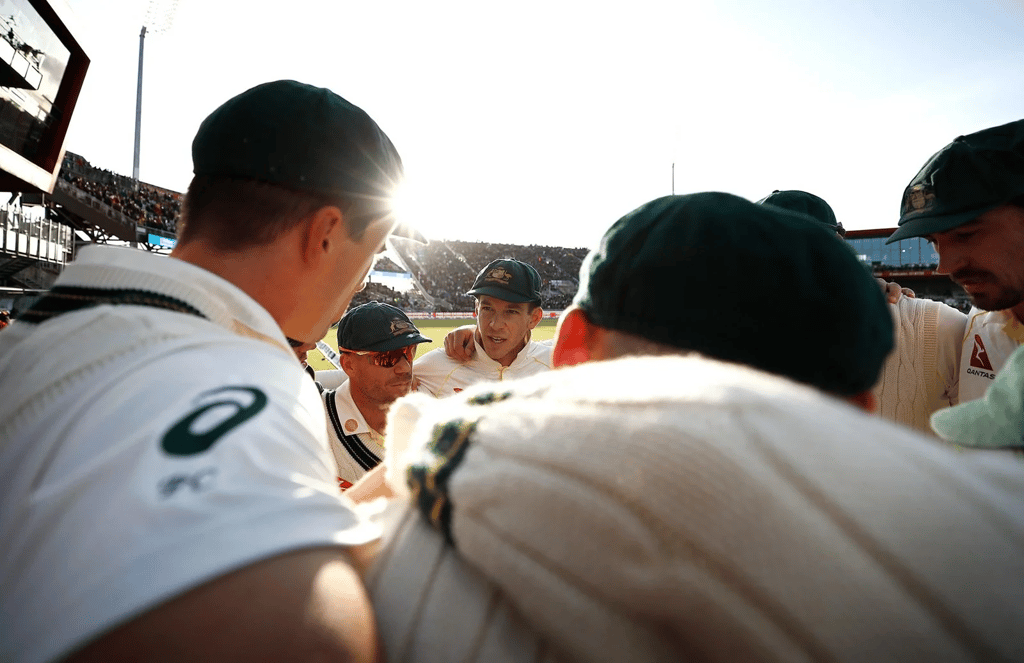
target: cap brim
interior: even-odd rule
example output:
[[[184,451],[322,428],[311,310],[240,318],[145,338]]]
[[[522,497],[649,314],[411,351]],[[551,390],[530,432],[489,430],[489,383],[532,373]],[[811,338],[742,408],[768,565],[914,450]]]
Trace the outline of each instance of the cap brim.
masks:
[[[392,230],[391,237],[397,237],[407,239],[425,245],[430,243],[425,236],[409,224],[400,223]]]
[[[513,303],[526,303],[537,302],[538,300],[522,296],[503,289],[488,287],[483,287],[470,290],[466,294],[476,297],[483,296],[487,296]]]
[[[1024,448],[1024,401],[1020,398],[1024,390],[1024,350],[1018,350],[1004,366],[981,399],[971,401],[935,412],[930,419],[931,427],[941,438],[962,446],[993,448]]]
[[[910,219],[900,225],[896,231],[884,243],[889,244],[904,239],[916,237],[922,237],[936,233],[946,231],[967,223],[980,215],[1005,203],[999,202],[979,209],[953,214]]]
[[[980,448],[989,448],[1024,447],[1024,425],[1020,420],[1015,420],[1004,410],[992,407],[980,399],[938,411],[933,414],[930,421],[932,428],[938,436],[945,440],[961,446]]]
[[[371,347],[364,348],[365,350],[373,352],[384,352],[422,343],[434,342],[429,338],[424,336],[418,332],[410,332],[410,333],[388,339]]]

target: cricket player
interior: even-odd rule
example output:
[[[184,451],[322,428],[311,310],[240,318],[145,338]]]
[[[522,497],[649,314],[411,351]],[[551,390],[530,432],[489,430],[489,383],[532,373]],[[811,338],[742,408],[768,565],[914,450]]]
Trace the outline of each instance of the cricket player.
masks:
[[[407,462],[389,461],[390,480],[422,515],[417,521],[408,510],[392,525],[368,582],[384,639],[396,660],[478,660],[481,641],[510,660],[640,661],[949,660],[1017,660],[1024,651],[1024,604],[1021,599],[1024,472],[995,452],[961,452],[869,414],[871,389],[891,344],[891,319],[878,285],[832,233],[790,213],[725,194],[707,193],[657,199],[618,220],[583,264],[578,296],[559,324],[553,359],[560,369],[506,384],[481,383],[440,402],[415,393],[397,402],[390,415],[389,455],[408,449]],[[793,303],[793,324],[776,326],[773,301]],[[714,273],[719,297],[705,297],[709,275]]]
[[[888,243],[911,237],[923,237],[932,242],[941,259],[936,272],[947,274],[970,295],[973,306],[968,316],[961,352],[958,382],[958,401],[963,403],[982,397],[1010,355],[1024,343],[1024,170],[1024,119],[957,138],[930,158],[903,192],[899,228],[888,238]]]
[[[872,390],[881,416],[916,429],[931,435],[930,417],[934,412],[957,403],[959,358],[967,317],[955,309],[939,302],[915,298],[912,291],[878,280],[886,288],[895,330],[895,347],[886,360],[880,377]],[[777,190],[758,202],[807,215],[831,229],[841,238],[846,232],[828,203],[814,194],[796,190]]]
[[[413,360],[418,344],[433,342],[421,333],[401,309],[385,303],[372,301],[347,311],[339,323],[337,335],[342,367],[349,378],[336,389],[323,392],[331,449],[338,466],[338,483],[342,490],[348,489],[369,470],[378,465],[384,457],[384,438],[387,428],[387,412],[396,399],[409,393],[413,388]]]
[[[441,347],[417,359],[416,370],[420,390],[441,398],[456,393],[479,381],[501,381],[533,375],[550,369],[551,345],[531,341],[531,332],[543,318],[540,275],[531,265],[514,259],[499,259],[492,262],[479,272],[469,293],[477,298],[475,313],[477,321],[473,335],[475,352],[468,361],[450,358]]]
[[[45,296],[0,339],[0,494],[0,660],[27,663],[50,661],[376,661],[379,653],[373,615],[348,551],[380,535],[337,490],[335,464],[327,442],[322,402],[285,339],[314,342],[342,315],[394,225],[389,194],[402,177],[402,162],[390,140],[366,113],[328,89],[282,80],[256,86],[226,101],[202,122],[191,147],[195,174],[184,200],[178,242],[169,259],[126,247],[86,246]]]

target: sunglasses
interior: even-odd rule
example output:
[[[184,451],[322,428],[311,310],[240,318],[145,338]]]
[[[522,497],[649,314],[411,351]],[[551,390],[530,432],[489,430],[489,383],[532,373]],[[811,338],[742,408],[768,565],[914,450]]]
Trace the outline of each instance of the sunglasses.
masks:
[[[341,352],[362,356],[367,355],[371,356],[372,363],[377,366],[385,368],[391,368],[395,366],[404,358],[412,363],[416,350],[415,344],[401,348],[384,352],[362,351],[354,351],[342,349]]]

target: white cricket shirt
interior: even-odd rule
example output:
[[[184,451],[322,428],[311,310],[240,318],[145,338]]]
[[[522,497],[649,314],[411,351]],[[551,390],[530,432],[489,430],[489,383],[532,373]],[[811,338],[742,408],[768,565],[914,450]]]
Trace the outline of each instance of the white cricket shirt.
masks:
[[[473,358],[463,363],[448,357],[442,347],[422,355],[414,364],[414,375],[419,381],[418,392],[429,393],[436,397],[442,397],[457,393],[478,382],[497,382],[527,377],[551,370],[552,345],[529,340],[509,366],[505,367],[489,357],[474,335],[475,352]]]
[[[98,306],[64,314],[37,325],[20,320],[0,334],[0,574],[0,660],[30,663],[62,657],[102,633],[199,584],[237,568],[294,549],[314,546],[360,544],[377,537],[380,529],[358,519],[338,491],[320,397],[268,312],[234,285],[194,265],[132,249],[87,246],[54,285],[96,289],[108,294],[141,291],[145,297],[192,306],[201,316],[138,305]]]
[[[1024,343],[1024,327],[1009,310],[999,311],[984,311],[973,307],[969,314],[966,330],[963,339],[959,379],[959,402],[963,403],[983,397],[998,372],[1013,352]]]

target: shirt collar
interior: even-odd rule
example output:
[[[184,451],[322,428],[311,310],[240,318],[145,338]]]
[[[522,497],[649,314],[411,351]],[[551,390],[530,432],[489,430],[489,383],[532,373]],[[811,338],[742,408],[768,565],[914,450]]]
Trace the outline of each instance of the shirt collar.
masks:
[[[350,435],[357,434],[373,434],[372,430],[368,425],[365,419],[354,402],[351,395],[351,379],[347,380],[335,390],[335,404],[340,422],[346,434]],[[353,421],[357,424],[353,430],[349,430],[349,426],[347,425],[349,421]]]
[[[110,289],[122,289],[145,290],[184,301],[198,310],[210,321],[240,335],[265,341],[279,346],[291,352],[283,333],[275,320],[258,302],[232,283],[204,269],[171,257],[160,257],[135,249],[105,246],[88,246],[81,250],[77,259],[66,267],[59,280],[59,285],[86,286]]]
[[[511,368],[527,361],[532,337],[532,330],[528,331],[525,344],[508,367],[504,367],[497,361],[491,358],[486,352],[477,337],[477,330],[474,330],[473,338],[476,349],[474,359],[485,366],[490,366],[498,370]]]

